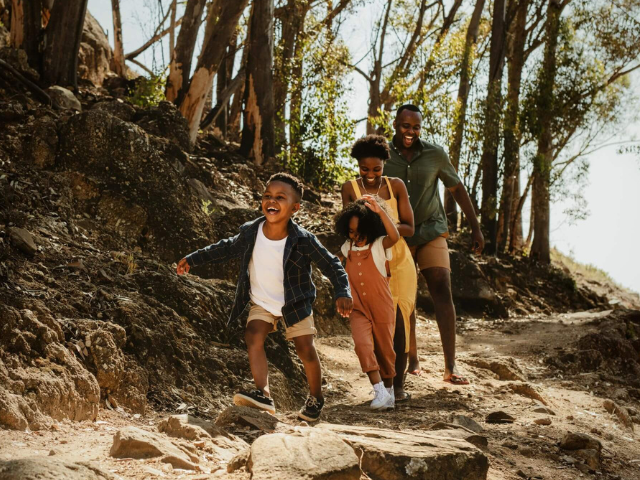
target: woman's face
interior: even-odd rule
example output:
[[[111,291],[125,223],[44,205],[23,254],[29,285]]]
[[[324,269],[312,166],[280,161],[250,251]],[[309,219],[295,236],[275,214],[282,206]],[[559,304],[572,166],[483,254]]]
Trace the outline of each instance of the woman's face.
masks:
[[[383,172],[384,162],[380,158],[374,157],[366,157],[359,160],[359,172],[365,185],[370,186],[377,185]]]

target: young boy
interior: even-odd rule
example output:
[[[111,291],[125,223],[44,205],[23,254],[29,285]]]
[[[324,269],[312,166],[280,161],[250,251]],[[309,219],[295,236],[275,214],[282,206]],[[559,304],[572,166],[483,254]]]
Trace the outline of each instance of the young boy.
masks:
[[[353,304],[347,275],[339,260],[322,246],[314,235],[299,226],[291,218],[299,209],[304,188],[298,179],[286,173],[276,173],[268,181],[262,199],[262,211],[264,216],[243,225],[236,236],[218,242],[188,255],[179,262],[177,268],[178,275],[189,272],[191,267],[210,262],[221,263],[240,256],[242,264],[237,283],[235,302],[229,318],[229,323],[236,321],[249,303],[250,307],[245,333],[251,371],[257,390],[249,392],[243,390],[234,396],[234,403],[264,410],[275,414],[275,406],[268,386],[268,368],[264,345],[267,334],[276,330],[278,321],[284,322],[286,338],[294,342],[296,351],[304,366],[310,391],[304,407],[299,411],[299,418],[309,421],[319,420],[323,405],[321,367],[314,343],[315,330],[311,307],[316,297],[316,290],[311,278],[311,260],[334,285],[337,312],[347,318],[352,310]]]

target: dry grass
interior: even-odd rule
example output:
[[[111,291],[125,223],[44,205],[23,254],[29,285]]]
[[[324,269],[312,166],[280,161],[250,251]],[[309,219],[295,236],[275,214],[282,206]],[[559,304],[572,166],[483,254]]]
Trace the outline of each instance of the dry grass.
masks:
[[[623,287],[619,284],[605,271],[591,264],[584,264],[577,262],[572,256],[564,254],[552,247],[551,252],[551,258],[553,263],[561,267],[563,266],[569,269],[572,275],[578,275],[587,281],[597,282],[603,285],[608,285],[622,289]]]

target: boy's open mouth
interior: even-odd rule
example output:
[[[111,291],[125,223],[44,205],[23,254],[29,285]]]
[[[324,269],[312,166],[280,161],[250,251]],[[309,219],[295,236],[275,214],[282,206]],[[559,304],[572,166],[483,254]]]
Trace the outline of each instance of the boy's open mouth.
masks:
[[[278,212],[279,214],[279,209],[273,206],[270,206],[266,208],[266,210],[267,214],[272,215],[276,215]]]

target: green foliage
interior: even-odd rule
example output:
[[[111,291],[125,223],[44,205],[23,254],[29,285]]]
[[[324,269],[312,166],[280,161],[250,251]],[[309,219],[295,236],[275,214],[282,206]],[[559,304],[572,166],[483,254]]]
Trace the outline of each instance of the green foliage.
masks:
[[[142,107],[157,106],[160,102],[165,100],[165,93],[166,77],[162,75],[153,75],[149,77],[140,76],[134,80],[134,86],[128,98],[128,100],[133,104]]]
[[[292,101],[289,123],[291,137],[280,157],[291,171],[317,187],[327,188],[344,181],[352,176],[353,163],[349,158],[349,150],[355,135],[355,125],[351,118],[347,99],[350,92],[347,79],[348,71],[344,64],[349,52],[344,44],[334,39],[330,32],[325,32],[311,41],[305,40],[305,44],[301,51],[301,57],[293,61],[304,62],[302,78],[291,78],[291,95],[300,95],[302,102],[298,107]]]
[[[208,217],[216,211],[215,207],[211,207],[212,203],[210,200],[202,200],[201,209]]]

